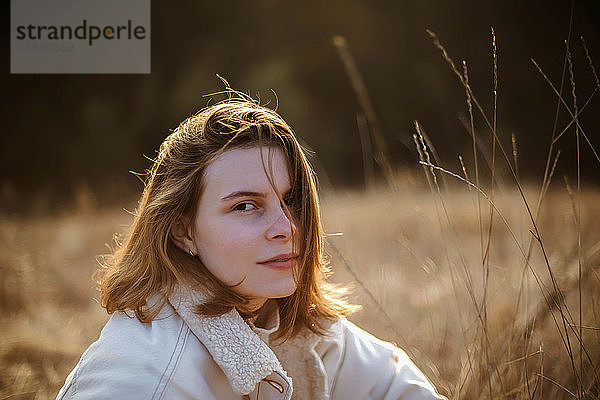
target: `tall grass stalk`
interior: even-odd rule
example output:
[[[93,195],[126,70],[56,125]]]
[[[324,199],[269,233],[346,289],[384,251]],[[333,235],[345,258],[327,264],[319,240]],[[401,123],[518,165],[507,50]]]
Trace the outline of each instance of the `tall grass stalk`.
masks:
[[[582,289],[581,285],[582,279],[581,250],[581,222],[580,218],[581,212],[581,203],[580,199],[581,185],[580,145],[578,111],[575,80],[573,70],[573,63],[568,41],[565,42],[568,64],[569,75],[571,86],[571,91],[573,103],[574,117],[576,121],[575,129],[576,139],[576,151],[577,191],[577,206],[575,216],[576,220],[577,238],[578,279],[579,309],[579,336],[583,338],[583,332],[581,326],[583,325],[582,294]],[[583,340],[580,341],[579,364],[579,369],[583,374]],[[578,390],[581,397],[585,395],[581,378],[580,376]]]
[[[475,183],[478,187],[480,185],[479,176],[479,170],[477,152],[476,136],[474,126],[473,110],[470,91],[465,89],[468,113],[469,115],[469,123],[470,133],[472,137],[473,162],[475,173]],[[476,195],[477,199],[477,213],[480,236],[481,257],[483,260],[483,237],[482,214],[480,197]],[[463,73],[466,86],[467,88],[469,85],[469,75],[466,61],[463,59]],[[466,178],[466,171],[465,176]]]
[[[376,155],[375,159],[380,166],[387,183],[391,187],[395,187],[395,182],[393,178],[392,168],[389,159],[387,147],[371,100],[368,91],[358,67],[349,49],[346,39],[342,36],[337,35],[333,39],[333,43],[346,70],[365,116],[368,123],[369,129],[375,144],[376,151]]]

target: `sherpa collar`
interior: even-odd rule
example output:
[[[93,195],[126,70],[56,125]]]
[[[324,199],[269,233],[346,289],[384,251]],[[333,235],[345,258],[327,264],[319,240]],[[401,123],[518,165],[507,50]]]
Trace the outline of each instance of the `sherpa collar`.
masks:
[[[177,286],[169,298],[171,304],[193,332],[208,350],[214,360],[224,372],[234,392],[244,396],[251,393],[259,382],[276,371],[291,382],[276,356],[266,343],[254,332],[235,309],[225,314],[215,317],[202,316],[195,313],[195,307],[208,299],[203,293],[182,286]]]

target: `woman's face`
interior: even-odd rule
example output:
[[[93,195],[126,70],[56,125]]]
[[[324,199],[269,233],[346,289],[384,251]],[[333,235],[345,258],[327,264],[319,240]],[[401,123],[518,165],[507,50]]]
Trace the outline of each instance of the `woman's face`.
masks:
[[[251,299],[252,305],[260,306],[269,298],[278,298],[291,295],[295,290],[294,270],[297,265],[299,242],[296,226],[288,219],[263,167],[261,151],[268,171],[270,158],[275,186],[285,202],[291,189],[286,159],[281,149],[273,147],[255,147],[247,149],[234,149],[225,152],[206,167],[204,179],[204,190],[197,207],[192,236],[195,252],[209,271],[224,284],[232,287],[235,292]]]

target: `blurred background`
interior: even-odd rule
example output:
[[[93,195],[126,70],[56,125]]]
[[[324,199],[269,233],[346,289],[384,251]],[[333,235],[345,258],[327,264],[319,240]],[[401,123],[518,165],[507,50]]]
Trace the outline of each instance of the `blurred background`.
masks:
[[[52,399],[83,351],[96,337],[108,317],[99,305],[92,274],[98,266],[98,256],[110,252],[113,234],[126,231],[143,184],[131,171],[144,173],[162,140],[187,117],[209,104],[208,94],[224,89],[218,73],[233,87],[277,109],[313,154],[312,160],[320,180],[328,248],[337,281],[354,284],[353,300],[365,308],[352,319],[377,335],[402,345],[444,394],[452,398],[596,398],[600,393],[600,301],[600,161],[582,137],[580,143],[581,190],[577,189],[577,140],[573,126],[553,145],[550,161],[561,151],[550,189],[540,196],[551,138],[572,120],[563,106],[557,116],[557,97],[531,61],[532,57],[558,89],[564,81],[563,100],[573,108],[564,43],[569,37],[573,76],[579,108],[592,98],[579,116],[579,124],[598,152],[600,113],[596,90],[600,90],[580,38],[584,37],[596,69],[600,69],[600,4],[597,0],[495,1],[359,1],[293,2],[265,0],[217,2],[152,2],[150,75],[10,75],[9,4],[4,5],[2,52],[2,142],[0,156],[0,399]],[[418,119],[437,164],[463,175],[457,155],[462,155],[467,173],[473,178],[474,164],[466,92],[426,30],[434,32],[462,72],[462,59],[467,62],[471,87],[488,118],[492,120],[494,98],[492,26],[495,32],[498,71],[497,134],[519,176],[538,226],[534,227],[506,162],[497,153],[493,214],[486,200],[448,176],[437,175],[441,189],[430,192],[413,139]],[[490,195],[492,136],[479,111],[473,111],[482,188]],[[545,253],[534,239],[539,231]],[[383,148],[388,166],[377,155]],[[359,97],[356,83],[367,89]]]

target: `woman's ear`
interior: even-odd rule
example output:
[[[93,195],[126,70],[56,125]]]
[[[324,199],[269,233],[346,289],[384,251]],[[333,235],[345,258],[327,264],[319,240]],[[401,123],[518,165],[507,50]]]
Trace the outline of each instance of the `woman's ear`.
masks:
[[[198,253],[194,242],[192,236],[189,222],[183,217],[179,217],[174,223],[171,228],[170,235],[177,246],[183,251],[188,254],[193,255],[197,255]]]

